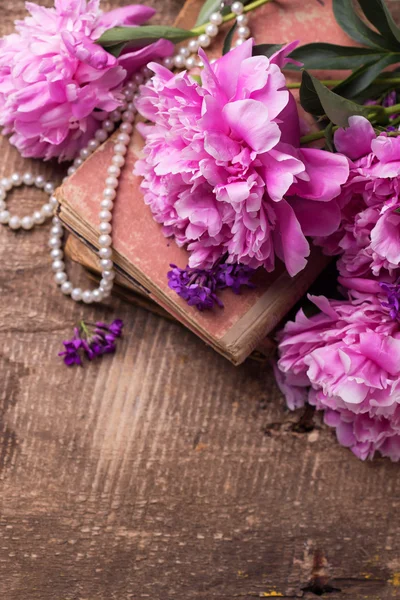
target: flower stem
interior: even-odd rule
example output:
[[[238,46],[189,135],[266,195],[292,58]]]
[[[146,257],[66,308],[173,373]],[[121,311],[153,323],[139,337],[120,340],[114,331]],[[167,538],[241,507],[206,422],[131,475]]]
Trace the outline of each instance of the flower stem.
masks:
[[[388,107],[385,108],[385,112],[387,115],[396,114],[400,112],[400,104],[395,104],[395,105]]]
[[[383,83],[392,84],[396,84],[396,85],[400,84],[400,77],[386,78],[378,78],[371,83],[380,84],[385,84]],[[345,80],[319,80],[322,84],[328,87],[333,87],[343,82]],[[287,84],[287,89],[297,89],[301,87],[301,82],[293,82]],[[392,106],[388,108],[393,108]],[[399,107],[399,105],[396,106]]]
[[[245,13],[246,13],[251,11],[271,1],[272,0],[255,0],[243,8]],[[196,27],[191,30],[195,35],[200,35],[205,33],[205,29],[208,24],[209,23]],[[231,21],[238,16],[233,13],[229,13],[223,17],[223,23]]]
[[[303,144],[307,144],[317,140],[322,139],[325,135],[325,129],[318,131],[311,134],[306,135],[300,138],[300,143]],[[340,127],[336,126],[335,125],[332,129],[333,132],[337,130]]]

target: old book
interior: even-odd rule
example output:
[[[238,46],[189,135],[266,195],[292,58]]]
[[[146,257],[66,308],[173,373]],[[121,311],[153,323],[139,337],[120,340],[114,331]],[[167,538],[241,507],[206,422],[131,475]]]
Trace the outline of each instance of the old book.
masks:
[[[160,226],[153,220],[150,210],[144,203],[140,189],[140,179],[132,174],[134,164],[141,151],[143,141],[137,132],[130,146],[125,167],[121,177],[117,200],[115,204],[113,222],[114,259],[120,280],[144,297],[156,302],[162,309],[172,315],[235,364],[241,363],[271,332],[295,303],[301,298],[328,262],[317,249],[313,251],[307,268],[295,278],[290,278],[282,266],[278,266],[275,272],[269,274],[261,270],[255,275],[256,288],[237,296],[228,290],[220,294],[226,308],[201,313],[181,300],[168,286],[166,275],[172,262],[183,268],[187,263],[187,252],[162,235]],[[322,5],[316,1],[312,6],[300,0],[291,0],[287,2],[266,4],[251,16],[251,28],[257,42],[279,42],[300,39],[302,43],[324,40],[339,43],[349,42],[334,20],[330,0]],[[104,185],[104,174],[111,161],[113,142],[112,137],[88,159],[84,164],[57,192],[60,203],[60,217],[70,231],[92,250],[96,250],[99,206]],[[192,27],[203,0],[189,0],[176,24],[185,27]],[[213,49],[216,56],[220,53],[222,34]],[[318,28],[309,24],[318,22]]]

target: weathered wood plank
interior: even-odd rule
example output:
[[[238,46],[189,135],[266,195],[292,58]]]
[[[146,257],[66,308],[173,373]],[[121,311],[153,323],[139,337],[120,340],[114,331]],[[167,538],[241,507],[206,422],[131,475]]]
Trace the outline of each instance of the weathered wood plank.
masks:
[[[52,285],[46,243],[46,228],[27,234],[0,229],[0,501],[0,597],[10,600],[114,600],[152,598],[219,600],[265,597],[316,597],[314,593],[338,589],[327,596],[333,600],[383,600],[400,597],[399,514],[400,494],[399,467],[381,459],[365,465],[335,443],[332,433],[318,423],[287,413],[269,370],[251,362],[235,369],[181,327],[116,299],[103,308],[77,306],[62,297]],[[126,335],[116,356],[83,369],[66,370],[57,357],[61,342],[83,315],[89,320],[122,317],[126,324]],[[0,176],[31,165],[35,172],[53,174],[54,166],[21,160],[6,140],[2,138]],[[23,0],[2,0],[0,32],[12,31],[11,20],[23,14]],[[28,211],[42,202],[37,190],[16,191],[14,202]],[[152,2],[161,12],[158,18],[169,22],[177,14],[181,1]],[[85,279],[79,268],[72,268],[74,280]]]

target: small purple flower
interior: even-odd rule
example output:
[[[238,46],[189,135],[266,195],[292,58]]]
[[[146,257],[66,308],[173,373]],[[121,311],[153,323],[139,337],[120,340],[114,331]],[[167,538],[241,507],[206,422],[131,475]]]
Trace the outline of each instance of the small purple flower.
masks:
[[[243,286],[254,288],[254,284],[249,281],[254,274],[256,270],[245,265],[235,264],[221,264],[218,269],[217,278],[217,283],[218,289],[224,289],[228,287],[236,294],[240,294],[240,287]]]
[[[123,322],[120,320],[115,320],[109,325],[102,322],[98,322],[94,325],[89,325],[82,321],[78,328],[74,328],[74,337],[70,340],[63,341],[65,351],[58,354],[64,358],[64,362],[67,366],[82,365],[82,358],[86,357],[90,361],[97,357],[107,354],[114,353],[116,348],[116,339],[122,336]]]
[[[214,270],[210,270],[186,267],[185,269],[181,269],[175,265],[171,264],[172,270],[168,272],[168,285],[173,290],[191,306],[195,306],[200,311],[212,309],[215,303],[222,308],[223,304],[218,298],[216,294],[217,282]]]
[[[388,302],[381,302],[382,306],[389,309],[390,317],[394,320],[400,320],[400,283],[391,284],[387,283],[380,283],[380,287],[387,297]]]
[[[216,305],[223,309],[223,303],[218,297],[216,291],[230,287],[235,294],[240,294],[240,286],[255,287],[249,280],[256,270],[246,266],[237,264],[233,265],[223,264],[218,263],[210,269],[190,268],[188,265],[185,269],[181,269],[175,265],[171,264],[172,270],[168,272],[168,285],[173,290],[191,306],[195,306],[200,311],[212,309]]]

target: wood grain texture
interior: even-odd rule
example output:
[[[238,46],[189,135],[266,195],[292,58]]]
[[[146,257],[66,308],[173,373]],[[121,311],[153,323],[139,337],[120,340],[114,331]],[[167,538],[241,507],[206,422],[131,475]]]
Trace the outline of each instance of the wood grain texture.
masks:
[[[102,307],[81,307],[61,297],[51,281],[45,228],[26,234],[0,228],[0,597],[9,600],[188,600],[221,600],[278,597],[311,599],[321,592],[332,600],[384,600],[400,597],[399,513],[400,499],[399,467],[383,459],[365,465],[337,445],[331,432],[310,414],[288,414],[274,383],[271,371],[250,362],[236,369],[181,327],[117,299]],[[118,316],[124,319],[127,331],[116,356],[83,369],[67,370],[56,356],[62,342],[79,319],[108,319]],[[0,176],[29,167],[29,161],[21,161],[6,139],[1,140]],[[13,18],[23,15],[23,0],[1,0],[1,33],[11,32]],[[11,201],[27,212],[42,201],[38,191],[20,189]],[[161,11],[157,19],[171,22],[182,2],[165,0],[152,2]],[[54,174],[54,166],[30,162],[35,173]],[[79,267],[71,267],[73,280],[86,281]]]

